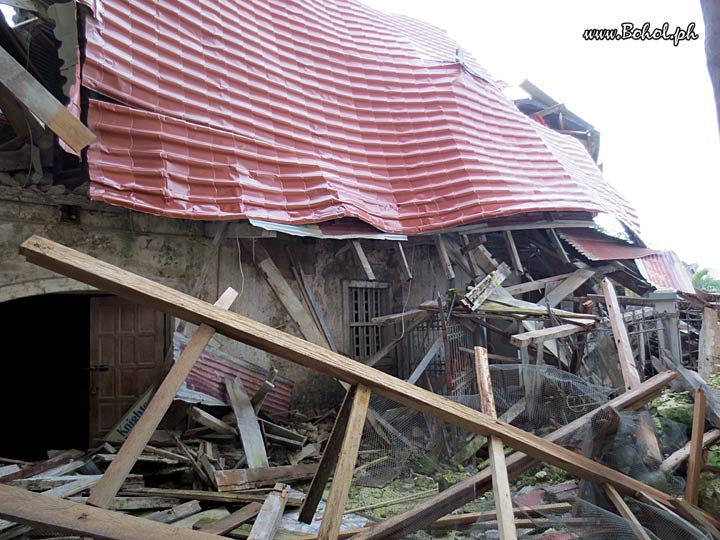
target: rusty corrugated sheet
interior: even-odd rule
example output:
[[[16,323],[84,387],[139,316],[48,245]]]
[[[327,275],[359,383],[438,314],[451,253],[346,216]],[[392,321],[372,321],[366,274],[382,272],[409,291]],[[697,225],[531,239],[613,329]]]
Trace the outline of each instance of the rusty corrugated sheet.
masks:
[[[91,198],[153,214],[205,220],[251,218],[279,223],[308,224],[346,217],[358,218],[386,232],[410,234],[437,230],[488,219],[539,211],[608,212],[637,232],[637,218],[631,207],[605,180],[578,141],[551,131],[521,114],[485,71],[472,60],[456,59],[457,44],[440,30],[408,18],[384,15],[353,0],[264,1],[234,0],[132,2],[105,0],[94,5],[95,16],[86,23],[87,45],[82,84],[119,104],[90,100],[88,122],[98,139],[88,150]]]
[[[637,259],[636,262],[638,268],[647,280],[655,286],[659,288],[668,288],[689,293],[694,293],[695,289],[690,276],[683,263],[673,251],[665,251]]]
[[[594,261],[602,261],[635,259],[658,253],[658,251],[630,244],[620,239],[605,234],[598,230],[588,228],[584,229],[557,229],[558,235],[589,260]]]
[[[253,366],[247,362],[232,358],[228,355],[211,347],[206,347],[186,379],[183,389],[209,396],[220,403],[227,404],[227,397],[224,381],[229,378],[240,378],[248,395],[252,396],[266,379],[267,373],[259,367]],[[261,410],[272,418],[280,420],[287,419],[294,383],[278,374],[274,382],[275,388],[268,393]],[[187,343],[187,339],[180,334],[175,333],[176,359]],[[179,397],[183,399],[192,400],[192,394],[183,395],[181,390]]]

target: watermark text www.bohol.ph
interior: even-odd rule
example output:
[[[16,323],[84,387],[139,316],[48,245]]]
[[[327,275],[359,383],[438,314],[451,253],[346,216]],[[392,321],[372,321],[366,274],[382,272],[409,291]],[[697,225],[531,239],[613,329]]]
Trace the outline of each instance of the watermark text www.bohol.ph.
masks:
[[[670,25],[666,22],[660,27],[653,28],[648,21],[641,26],[636,26],[630,22],[621,23],[620,29],[616,28],[606,29],[586,29],[583,33],[583,38],[588,41],[593,40],[629,40],[629,39],[641,41],[650,40],[661,40],[672,41],[674,46],[678,46],[681,41],[688,41],[700,39],[695,30],[695,23],[690,23],[684,28],[678,26],[671,32]]]

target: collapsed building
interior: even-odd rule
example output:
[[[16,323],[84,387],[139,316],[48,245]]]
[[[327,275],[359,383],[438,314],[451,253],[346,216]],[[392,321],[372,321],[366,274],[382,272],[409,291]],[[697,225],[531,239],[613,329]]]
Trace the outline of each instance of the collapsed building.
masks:
[[[398,538],[428,530],[436,536],[470,529],[475,537],[513,538],[509,524],[536,538],[605,537],[708,537],[718,524],[698,504],[697,433],[705,433],[704,421],[689,430],[667,418],[651,423],[644,406],[670,383],[707,394],[708,422],[718,429],[716,396],[709,385],[716,367],[716,298],[693,289],[688,273],[675,255],[646,248],[633,207],[604,179],[596,163],[600,135],[591,125],[527,82],[528,99],[513,104],[499,83],[442,31],[413,19],[383,14],[352,1],[234,2],[198,5],[101,1],[57,2],[19,1],[13,27],[1,20],[0,130],[0,308],[8,335],[18,337],[26,360],[7,364],[5,380],[32,382],[37,408],[19,408],[15,394],[1,396],[8,436],[0,442],[2,497],[25,502],[22,509],[0,505],[1,538],[42,535],[45,529],[116,539],[118,533],[70,524],[74,512],[89,512],[90,521],[110,519],[97,507],[128,511],[159,510],[150,520],[170,522],[185,511],[196,527],[217,534],[273,538],[278,527],[303,535],[319,531],[292,528],[291,522],[316,520],[321,538],[337,538],[343,528],[362,538]],[[494,495],[476,512],[449,513],[482,497],[501,473],[493,437],[522,452],[508,457],[506,474],[515,477],[539,460],[579,476],[542,491],[508,517]],[[346,507],[348,491],[370,493],[389,485],[413,492],[390,519],[371,528],[359,514],[374,503]],[[14,486],[65,498],[56,523],[31,512],[48,502]],[[174,534],[163,529],[123,521],[118,530],[155,535]],[[483,398],[491,379],[499,421],[489,422]],[[602,231],[593,221],[600,214],[615,218],[622,237]],[[531,433],[550,429],[564,432],[541,444]],[[305,494],[284,485],[313,479]],[[484,353],[491,362],[484,377],[475,370]],[[638,438],[637,455],[617,450]],[[282,515],[285,507],[301,506],[300,516]],[[556,444],[580,450],[595,466]],[[334,470],[326,504],[319,500]],[[227,308],[228,323],[209,305]],[[170,380],[178,389],[163,393]]]

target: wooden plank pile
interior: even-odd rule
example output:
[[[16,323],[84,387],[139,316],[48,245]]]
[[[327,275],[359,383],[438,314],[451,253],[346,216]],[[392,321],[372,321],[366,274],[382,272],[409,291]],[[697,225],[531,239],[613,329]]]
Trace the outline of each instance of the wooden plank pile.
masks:
[[[299,520],[312,521],[327,483],[332,479],[317,538],[333,540],[341,536],[340,530],[365,420],[373,418],[369,397],[379,395],[490,440],[490,466],[399,515],[351,534],[358,540],[400,538],[427,526],[439,528],[471,518],[445,515],[492,488],[499,503],[491,521],[486,526],[500,530],[504,539],[515,538],[517,528],[528,527],[510,501],[508,481],[538,462],[554,465],[586,481],[603,487],[619,513],[640,538],[644,532],[624,501],[623,496],[643,497],[680,515],[716,536],[718,521],[697,507],[692,480],[683,501],[560,444],[592,422],[601,409],[594,410],[541,438],[496,418],[487,362],[489,355],[482,347],[471,351],[477,358],[482,410],[472,409],[421,387],[345,357],[325,347],[294,337],[225,309],[234,292],[228,290],[214,306],[40,237],[31,237],[20,250],[32,262],[112,293],[161,309],[200,327],[153,397],[144,415],[120,448],[104,446],[83,455],[73,451],[49,464],[33,464],[8,471],[0,481],[0,517],[18,524],[6,528],[21,533],[34,526],[85,536],[113,539],[178,535],[183,538],[208,539],[215,535],[273,539],[285,508],[300,507]],[[272,462],[268,433],[275,436],[274,444],[295,446],[299,455],[309,455],[307,435],[258,417],[253,401],[238,380],[226,382],[231,415],[222,419],[207,411],[192,407],[188,416],[200,426],[172,435],[162,444],[151,440],[173,396],[192,363],[215,331],[224,335],[340,380],[348,389],[319,463],[291,464]],[[508,269],[503,267],[493,278],[478,278],[480,289],[471,290],[466,306],[453,301],[422,304],[417,309],[485,324],[494,317],[515,318],[531,337],[516,334],[522,360],[529,362],[529,347],[535,347],[537,361],[546,349],[563,364],[559,340],[570,335],[568,325],[573,324],[584,332],[601,320],[597,315],[558,309],[558,304],[597,272],[580,269],[559,280],[538,304],[517,299],[501,286]],[[666,370],[643,381],[628,350],[616,297],[606,289],[605,297],[625,379],[625,391],[603,406],[616,410],[642,411],[677,375]],[[135,467],[177,467],[192,477],[193,489],[147,486]],[[699,397],[689,454],[691,472],[698,470],[704,435],[704,408]],[[65,484],[53,466],[80,469],[88,464],[109,464],[104,474],[75,475]],[[656,451],[651,435],[639,421],[638,438],[649,455]],[[289,483],[312,480],[304,497],[288,487]],[[455,251],[438,236],[438,246],[449,265]],[[115,511],[155,510],[141,519]],[[493,258],[480,251],[473,264],[481,267]],[[443,335],[442,354],[449,353],[447,335]],[[181,533],[168,526],[170,522],[185,528]],[[516,450],[507,459],[502,446]],[[253,521],[253,525],[238,532],[239,525]],[[517,259],[516,271],[523,272]],[[79,461],[79,468],[67,467]]]

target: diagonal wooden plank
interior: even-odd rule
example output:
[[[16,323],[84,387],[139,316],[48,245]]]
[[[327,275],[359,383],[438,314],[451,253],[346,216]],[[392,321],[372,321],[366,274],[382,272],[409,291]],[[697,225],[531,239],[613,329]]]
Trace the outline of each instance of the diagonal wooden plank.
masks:
[[[95,140],[95,135],[79,120],[72,115],[60,102],[2,47],[0,47],[0,83],[16,98],[74,150],[78,152]]]
[[[179,389],[215,332],[211,326],[201,324],[177,360],[173,365],[149,403],[147,408],[125,440],[122,446],[101,479],[92,491],[88,499],[88,504],[99,507],[108,508],[113,498],[117,493],[166,413]],[[218,309],[228,309],[237,297],[238,292],[229,287],[215,304]]]
[[[633,533],[638,540],[651,540],[651,538],[632,512],[616,489],[612,486],[606,484],[603,486],[608,497],[616,508],[621,516],[627,520]]]
[[[288,488],[285,484],[278,483],[270,493],[261,508],[249,535],[247,540],[273,540],[284,511],[288,494]]]
[[[560,446],[462,405],[328,350],[242,316],[222,309],[40,237],[33,236],[21,245],[21,252],[30,261],[127,298],[161,309],[197,324],[205,323],[227,336],[351,384],[361,384],[390,399],[477,434],[498,436],[509,446],[592,482],[610,483],[623,492],[643,491],[663,501],[668,501],[668,495],[639,481]]]
[[[267,455],[261,430],[249,397],[247,395],[240,379],[226,379],[226,388],[230,404],[235,415],[238,429],[249,468],[265,468],[269,467]]]
[[[695,391],[694,402],[694,406],[689,458],[685,494],[685,499],[690,503],[694,505],[698,505],[700,474],[703,463],[703,449],[702,442],[704,431],[706,415],[707,397],[703,389],[699,388]]]
[[[595,275],[595,270],[580,269],[572,273],[555,287],[542,299],[537,303],[542,306],[549,305],[551,308],[557,306],[561,301],[572,293],[589,279]]]
[[[200,531],[212,534],[223,535],[257,516],[263,505],[257,501],[244,506],[226,517],[214,522],[199,528]]]

